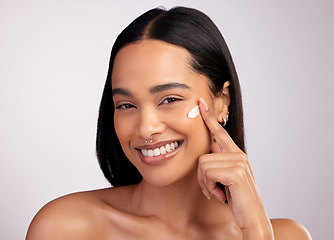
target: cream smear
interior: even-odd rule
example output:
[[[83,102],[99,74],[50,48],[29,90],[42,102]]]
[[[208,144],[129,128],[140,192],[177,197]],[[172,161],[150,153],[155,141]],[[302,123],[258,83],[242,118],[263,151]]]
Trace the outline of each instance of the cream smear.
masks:
[[[192,119],[196,117],[199,113],[199,109],[198,105],[196,106],[192,109],[190,110],[187,116],[188,118]]]

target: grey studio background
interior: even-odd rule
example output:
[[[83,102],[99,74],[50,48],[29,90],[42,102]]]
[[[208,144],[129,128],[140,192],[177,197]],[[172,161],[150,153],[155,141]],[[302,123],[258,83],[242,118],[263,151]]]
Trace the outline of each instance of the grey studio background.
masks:
[[[331,0],[233,1],[222,0],[210,1],[158,1],[154,0],[138,1],[84,1],[0,0],[0,185],[1,189],[0,208],[0,239],[23,239],[32,218],[43,205],[54,198],[73,192],[108,187],[107,182],[99,169],[95,155],[95,134],[98,109],[106,74],[111,47],[118,33],[132,20],[148,9],[159,6],[171,7],[177,4],[196,8],[208,14],[220,28],[230,48],[239,74],[244,100],[246,136],[249,157],[270,218],[285,217],[295,219],[307,227],[314,239],[331,239],[334,195],[333,190],[333,108],[333,80],[334,4]]]

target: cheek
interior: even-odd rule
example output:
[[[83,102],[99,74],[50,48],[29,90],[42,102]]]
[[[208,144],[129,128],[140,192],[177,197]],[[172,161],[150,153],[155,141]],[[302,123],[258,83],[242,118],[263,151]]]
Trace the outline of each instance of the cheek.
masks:
[[[197,155],[201,155],[209,152],[210,151],[211,141],[211,135],[208,129],[202,119],[200,115],[199,115],[194,119],[190,120],[191,123],[188,123],[189,127],[189,133],[191,137],[191,139],[189,139],[189,145],[193,152],[197,154]]]
[[[210,150],[211,140],[211,135],[202,118],[200,114],[192,119],[188,118],[187,115],[191,108],[188,110],[183,109],[168,115],[164,116],[164,119],[170,124],[167,124],[177,132],[181,133],[186,138],[187,142],[187,147],[195,153],[201,154],[206,153]]]
[[[130,160],[134,158],[133,157],[130,149],[129,140],[133,134],[133,128],[134,124],[131,120],[126,117],[122,116],[117,116],[115,113],[114,120],[114,126],[116,134],[119,140],[121,146],[124,153],[131,162],[134,163]]]
[[[128,119],[124,119],[124,117],[122,117],[118,116],[115,112],[114,119],[114,126],[116,134],[123,148],[123,143],[127,137],[128,136],[131,134],[131,128],[132,124],[130,123]]]
[[[120,137],[120,133],[122,133],[122,127],[123,129],[121,122],[117,116],[115,114],[114,119],[114,127],[116,134],[118,137],[119,139]]]

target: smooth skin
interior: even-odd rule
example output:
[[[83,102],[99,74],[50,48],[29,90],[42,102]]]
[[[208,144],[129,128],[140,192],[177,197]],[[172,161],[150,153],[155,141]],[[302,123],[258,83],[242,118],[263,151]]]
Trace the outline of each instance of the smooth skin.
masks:
[[[241,151],[219,123],[226,116],[230,103],[229,82],[225,83],[222,94],[214,97],[209,90],[207,78],[193,71],[189,65],[191,55],[183,48],[155,40],[145,40],[128,45],[119,51],[115,60],[112,78],[113,89],[120,89],[114,93],[115,113],[115,129],[123,149],[128,158],[142,174],[143,179],[139,184],[71,194],[52,201],[42,208],[31,223],[26,240],[52,239],[138,239],[249,239],[304,240],[311,238],[306,229],[295,221],[284,219],[269,220],[259,192],[246,154]],[[139,149],[155,147],[174,141],[182,142],[176,154],[159,163],[147,164]],[[199,105],[200,115],[193,119],[187,118],[187,114],[195,105]],[[216,182],[226,185],[226,197],[221,189],[217,187]],[[145,143],[143,139],[149,139],[152,134],[154,143]],[[227,197],[228,204],[224,203]]]

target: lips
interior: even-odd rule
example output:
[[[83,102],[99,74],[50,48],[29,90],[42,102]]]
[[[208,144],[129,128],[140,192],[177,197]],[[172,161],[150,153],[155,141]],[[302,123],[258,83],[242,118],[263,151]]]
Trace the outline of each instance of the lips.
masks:
[[[183,142],[184,141],[172,141],[174,142],[170,142],[157,145],[158,144],[154,144],[154,146],[143,146],[137,149],[140,153],[140,157],[143,162],[150,165],[160,163],[165,161],[176,154],[179,150]]]
[[[176,141],[169,144],[168,142],[166,145],[162,146],[159,149],[158,147],[153,149],[141,149],[142,154],[145,156],[153,157],[157,157],[157,156],[172,152],[174,150],[178,148],[180,142]]]

